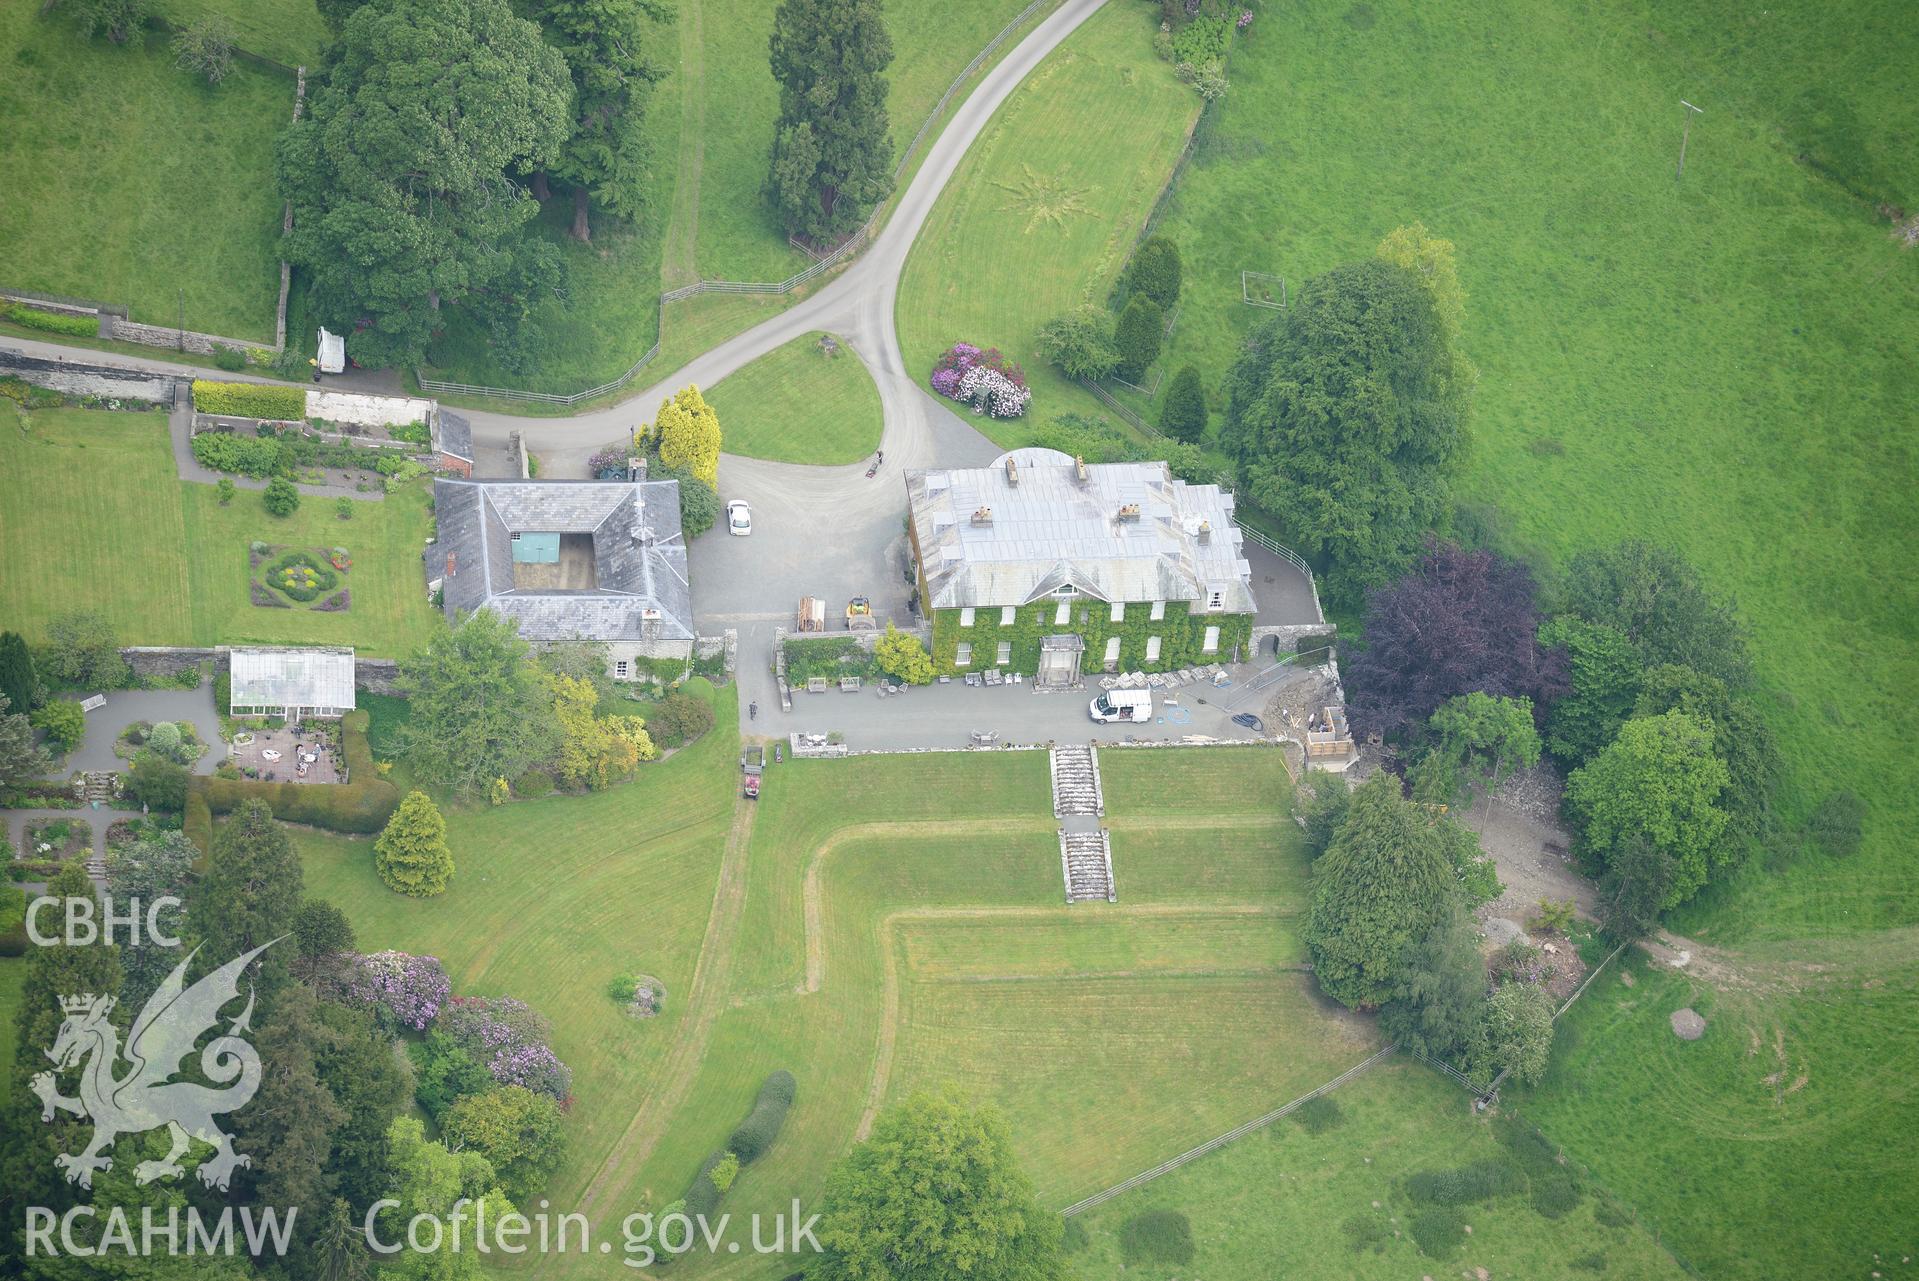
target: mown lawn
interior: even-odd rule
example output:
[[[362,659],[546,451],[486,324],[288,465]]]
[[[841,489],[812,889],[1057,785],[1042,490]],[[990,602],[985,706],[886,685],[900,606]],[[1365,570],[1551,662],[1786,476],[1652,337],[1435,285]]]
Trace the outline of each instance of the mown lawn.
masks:
[[[7,572],[0,575],[0,612],[32,639],[40,637],[53,616],[81,607],[100,612],[114,623],[124,644],[205,645],[247,642],[351,644],[370,655],[403,656],[424,642],[438,618],[426,597],[419,553],[430,527],[425,492],[420,487],[377,501],[354,503],[352,520],[338,521],[331,500],[308,497],[292,518],[267,515],[258,491],[241,490],[229,506],[221,507],[214,487],[179,481],[173,462],[165,415],[54,408],[22,416],[8,403],[0,438],[0,543],[6,549]],[[295,546],[346,546],[354,561],[346,583],[353,595],[350,609],[336,613],[258,607],[250,604],[249,544],[255,540]]]
[[[41,18],[38,4],[0,6],[0,189],[0,285],[130,305],[134,319],[167,327],[183,321],[188,328],[271,344],[278,290],[277,253],[281,206],[272,178],[272,139],[292,117],[293,79],[240,64],[217,88],[175,69],[162,37],[143,47],[80,40],[62,11]]]
[[[1472,1232],[1453,1256],[1442,1261],[1422,1254],[1409,1233],[1416,1206],[1405,1193],[1407,1175],[1507,1157],[1488,1120],[1471,1113],[1466,1096],[1427,1068],[1390,1058],[1329,1096],[1338,1109],[1338,1123],[1316,1134],[1289,1117],[1091,1211],[1078,1220],[1088,1239],[1072,1256],[1074,1275],[1087,1280],[1124,1276],[1134,1281],[1203,1277],[1210,1281],[1264,1281],[1276,1277],[1335,1277],[1366,1281],[1465,1274],[1482,1267],[1495,1277],[1561,1278],[1585,1275],[1675,1279],[1687,1275],[1643,1226],[1608,1210],[1591,1184],[1577,1206],[1559,1219],[1542,1217],[1522,1194],[1464,1208]],[[1126,1225],[1142,1214],[1169,1211],[1187,1216],[1195,1253],[1189,1266],[1126,1258],[1119,1240]],[[1354,1248],[1346,1224],[1369,1225],[1380,1233],[1379,1249]]]
[[[591,1206],[602,1232],[636,1207],[669,1203],[744,1114],[766,1073],[784,1067],[798,1077],[798,1098],[777,1144],[739,1177],[723,1206],[736,1222],[817,1199],[823,1176],[876,1108],[913,1090],[953,1080],[1006,1111],[1018,1150],[1047,1204],[1062,1205],[1312,1087],[1377,1047],[1371,1022],[1325,1011],[1312,992],[1294,927],[1303,867],[1292,825],[1278,806],[1265,819],[1269,872],[1241,877],[1210,897],[1165,892],[1191,847],[1135,844],[1120,854],[1121,904],[1065,908],[1042,753],[794,762],[769,769],[763,799],[736,819],[752,825],[735,886],[714,881],[736,812],[735,713],[723,698],[718,729],[694,747],[608,793],[448,814],[458,872],[447,895],[421,904],[388,893],[372,873],[370,842],[303,833],[308,892],[340,904],[355,921],[361,945],[439,954],[461,992],[514,993],[547,1012],[576,1079],[571,1150],[548,1195],[556,1207]],[[1273,753],[1155,753],[1168,793],[1238,774],[1245,791],[1271,789]],[[623,1018],[601,994],[606,980],[629,969],[657,974],[667,986],[666,1014],[641,1024]],[[701,1276],[781,1277],[793,1261],[745,1254],[680,1264]],[[613,1275],[614,1263],[550,1258],[541,1275]],[[1139,816],[1204,828],[1205,816],[1157,809],[1143,798]],[[645,1111],[651,1090],[686,1086],[670,1114]],[[707,1006],[688,1008],[695,966],[710,968]],[[726,920],[727,947],[702,955],[710,919]]]
[[[1105,300],[1195,119],[1201,102],[1152,51],[1153,17],[1136,5],[1110,5],[1088,20],[1005,102],[968,154],[932,212],[906,266],[896,318],[908,369],[924,378],[943,349],[959,339],[998,348],[1023,365],[1035,394],[1027,417],[1038,422],[1063,412],[1098,412],[1097,402],[1038,358],[1033,345],[1039,325],[1081,303]],[[1024,438],[1021,422],[982,421],[981,428],[1009,446]]]
[[[499,807],[447,810],[448,837],[457,868],[448,892],[428,901],[411,900],[387,890],[374,871],[372,842],[311,831],[297,833],[309,895],[335,902],[353,919],[362,949],[394,948],[441,957],[459,994],[514,995],[537,1007],[554,1024],[554,1048],[573,1070],[575,1099],[570,1115],[568,1159],[554,1182],[555,1204],[573,1208],[580,1186],[632,1118],[635,1097],[687,1012],[684,1002],[712,898],[721,849],[734,814],[735,720],[732,699],[716,699],[716,730],[620,787],[583,797],[557,796]],[[638,972],[654,974],[666,985],[665,1010],[650,1021],[629,1019],[604,992],[613,977]]]
[[[744,367],[705,392],[722,424],[724,449],[730,453],[779,461],[815,464],[847,464],[863,459],[877,447],[883,424],[878,389],[857,356],[843,345],[830,357],[821,348],[822,333],[815,332],[793,340]]]
[[[756,819],[732,993],[683,1112],[618,1203],[671,1198],[744,1110],[765,1073],[785,1066],[799,1077],[799,1098],[776,1149],[741,1175],[725,1206],[738,1218],[816,1196],[822,1176],[875,1106],[950,1080],[1006,1112],[1018,1151],[1047,1205],[1061,1205],[1156,1162],[1341,1071],[1377,1046],[1371,1022],[1328,1013],[1313,994],[1293,927],[1303,867],[1284,809],[1270,810],[1264,830],[1270,876],[1245,878],[1208,897],[1166,892],[1189,852],[1138,843],[1115,853],[1122,900],[1116,907],[1064,907],[1043,754],[1019,753],[795,763],[772,771]],[[1268,786],[1274,754],[1154,753],[1168,792],[1227,773],[1247,790]],[[695,1265],[701,1275],[780,1276],[776,1262],[734,1259]],[[1207,817],[1174,813],[1171,820],[1206,827]]]
[[[1782,805],[1788,866],[1757,866],[1678,915],[1677,929],[1742,954],[1793,939],[1812,954],[1842,946],[1881,956],[1919,917],[1911,833],[1918,818],[1919,593],[1904,565],[1919,530],[1912,490],[1919,255],[1899,249],[1873,205],[1910,183],[1919,144],[1901,96],[1919,35],[1885,0],[1728,12],[1699,2],[1655,6],[1624,0],[1571,10],[1503,1],[1466,10],[1376,1],[1363,5],[1263,10],[1232,62],[1232,87],[1163,224],[1185,253],[1188,280],[1169,365],[1198,364],[1215,401],[1241,338],[1271,313],[1241,303],[1240,271],[1280,273],[1291,284],[1369,253],[1384,233],[1415,218],[1455,242],[1468,301],[1464,343],[1482,373],[1463,495],[1475,523],[1550,573],[1579,549],[1633,535],[1675,544],[1736,602],[1750,629],[1769,715],[1789,763]],[[1769,1047],[1775,1024],[1834,1061],[1788,1100],[1757,1083],[1774,1069],[1704,1043],[1677,1054],[1665,1020],[1680,998],[1609,1003],[1603,990],[1569,1022],[1555,1073],[1530,1105],[1546,1130],[1635,1202],[1678,1252],[1708,1275],[1767,1277],[1855,1266],[1890,1241],[1886,1196],[1915,1184],[1913,1159],[1863,1137],[1911,1129],[1908,1097],[1879,1085],[1877,1046],[1909,1054],[1909,1038],[1872,988],[1771,1003],[1748,1019]],[[1800,851],[1792,832],[1825,793],[1853,788],[1871,806],[1865,847],[1846,862]],[[1694,123],[1684,180],[1675,182],[1681,96],[1708,108]],[[1906,969],[1888,959],[1862,982],[1910,992]]]

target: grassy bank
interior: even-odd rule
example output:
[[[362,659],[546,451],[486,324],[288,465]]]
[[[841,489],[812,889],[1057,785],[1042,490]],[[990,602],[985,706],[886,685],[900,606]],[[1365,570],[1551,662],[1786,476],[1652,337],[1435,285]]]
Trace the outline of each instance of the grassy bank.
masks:
[[[209,332],[271,344],[274,336],[281,203],[273,185],[272,139],[291,117],[295,89],[292,78],[239,63],[217,88],[176,69],[162,37],[118,48],[102,38],[82,42],[62,12],[39,16],[36,4],[0,7],[0,172],[0,285],[128,305],[137,321]]]

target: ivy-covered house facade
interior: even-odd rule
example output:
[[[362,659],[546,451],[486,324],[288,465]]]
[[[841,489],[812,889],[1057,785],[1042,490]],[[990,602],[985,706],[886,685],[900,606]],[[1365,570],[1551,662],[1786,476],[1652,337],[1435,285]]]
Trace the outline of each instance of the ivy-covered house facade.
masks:
[[[1165,463],[1087,464],[1056,450],[1029,448],[1009,452],[986,468],[907,471],[908,529],[923,610],[931,621],[935,669],[948,675],[991,670],[1028,675],[1041,686],[1074,686],[1088,673],[1166,670],[1245,656],[1255,613],[1250,567],[1241,552],[1241,533],[1232,520],[1233,497],[1215,485],[1191,485],[1173,476]]]

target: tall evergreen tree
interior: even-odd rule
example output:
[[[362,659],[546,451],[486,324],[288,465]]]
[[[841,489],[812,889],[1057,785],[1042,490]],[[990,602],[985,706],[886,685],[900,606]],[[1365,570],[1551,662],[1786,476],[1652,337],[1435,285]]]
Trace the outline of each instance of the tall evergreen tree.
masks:
[[[310,89],[303,117],[279,136],[277,173],[294,215],[284,254],[307,274],[318,319],[353,339],[361,363],[384,364],[417,360],[442,322],[441,306],[467,303],[508,332],[529,313],[531,299],[556,287],[561,264],[551,246],[522,232],[538,207],[506,174],[547,163],[562,150],[572,122],[573,88],[562,52],[544,43],[537,25],[515,15],[506,0],[374,0],[349,14],[329,51],[325,73]]]
[[[1427,814],[1401,797],[1399,779],[1382,770],[1354,792],[1347,817],[1324,854],[1314,864],[1307,939],[1320,989],[1351,1008],[1373,1007],[1392,997],[1403,981],[1409,952],[1457,902],[1456,872]]]
[[[91,902],[95,924],[100,923],[100,904],[87,874],[78,863],[68,863],[50,880],[45,897],[55,901],[42,908],[36,921],[42,935],[59,935],[63,941],[30,948],[14,1017],[12,1067],[0,1106],[0,1211],[7,1257],[0,1259],[0,1275],[18,1275],[22,1269],[24,1207],[37,1204],[59,1212],[77,1200],[53,1162],[56,1154],[81,1152],[90,1138],[93,1122],[56,1109],[51,1124],[42,1121],[42,1102],[31,1087],[34,1076],[53,1068],[45,1053],[53,1047],[66,1014],[61,998],[80,995],[111,996],[118,992],[122,978],[117,947],[107,942],[67,943],[62,933],[67,899]],[[61,1095],[77,1098],[79,1067],[58,1071],[53,1077]],[[118,1009],[112,1017],[123,1026],[127,1011]]]
[[[253,799],[240,805],[215,834],[206,871],[194,886],[188,905],[188,926],[202,950],[196,962],[202,972],[224,964],[241,954],[292,933],[303,892],[303,869],[284,827],[275,820],[267,803]],[[291,938],[267,949],[251,966],[251,981],[265,999],[288,984],[296,948]]]
[[[23,637],[15,631],[0,632],[0,695],[6,698],[16,712],[25,713],[31,710],[38,693],[38,684],[31,653]]]
[[[160,898],[170,896],[184,901],[190,885],[192,865],[198,854],[198,848],[180,832],[161,832],[109,856],[108,889],[120,910],[138,904],[143,928],[137,940],[129,938],[120,950],[124,978],[121,990],[122,1006],[137,1011],[181,959],[178,948],[161,946],[149,937],[145,928],[150,909]],[[158,921],[169,934],[182,934],[183,907],[177,906],[158,915]]]
[[[0,787],[44,778],[53,767],[50,755],[35,743],[33,727],[24,711],[14,711],[6,695],[0,695]]]
[[[1208,416],[1204,392],[1199,372],[1195,366],[1185,365],[1173,376],[1160,416],[1161,429],[1176,440],[1187,443],[1197,443],[1203,435]]]
[[[394,891],[414,897],[430,897],[444,891],[455,867],[447,842],[444,817],[426,794],[415,789],[404,798],[375,843],[375,866],[382,880]]]
[[[1171,311],[1177,304],[1182,285],[1182,260],[1177,244],[1164,236],[1155,235],[1143,242],[1135,252],[1126,274],[1126,289],[1129,295],[1142,295],[1152,300],[1164,311]]]
[[[776,121],[768,190],[787,229],[821,242],[854,230],[892,189],[892,149],[884,72],[894,58],[880,0],[783,0],[775,14],[771,42],[771,71],[780,88],[780,111]]]
[[[645,126],[646,111],[662,69],[646,57],[647,22],[671,22],[674,11],[660,0],[535,0],[531,15],[543,25],[548,41],[562,51],[574,83],[573,122],[570,134],[551,162],[552,174],[572,186],[574,214],[572,235],[583,242],[591,239],[589,201],[624,219],[637,222],[647,207],[649,147]]]
[[[1142,293],[1130,299],[1122,310],[1116,324],[1113,342],[1119,354],[1118,374],[1128,379],[1138,379],[1158,357],[1163,337],[1164,313],[1159,304]]]

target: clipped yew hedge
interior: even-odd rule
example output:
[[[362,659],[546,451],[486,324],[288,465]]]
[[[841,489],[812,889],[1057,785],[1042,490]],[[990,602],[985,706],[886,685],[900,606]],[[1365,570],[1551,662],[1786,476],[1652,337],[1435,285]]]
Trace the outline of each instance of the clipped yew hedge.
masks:
[[[366,737],[369,715],[361,708],[348,714],[343,721],[343,749],[351,782],[343,785],[305,784],[288,781],[272,782],[246,779],[208,778],[201,789],[212,813],[226,814],[248,800],[264,800],[279,821],[301,823],[345,833],[363,834],[380,832],[402,799],[396,787],[378,776]]]
[[[753,1109],[728,1139],[727,1148],[737,1155],[743,1165],[752,1163],[771,1146],[780,1132],[796,1093],[796,1080],[789,1071],[777,1070],[767,1077],[759,1092]]]
[[[196,379],[191,386],[195,407],[202,413],[277,420],[304,420],[306,413],[306,391],[302,387],[242,382],[226,382]]]

